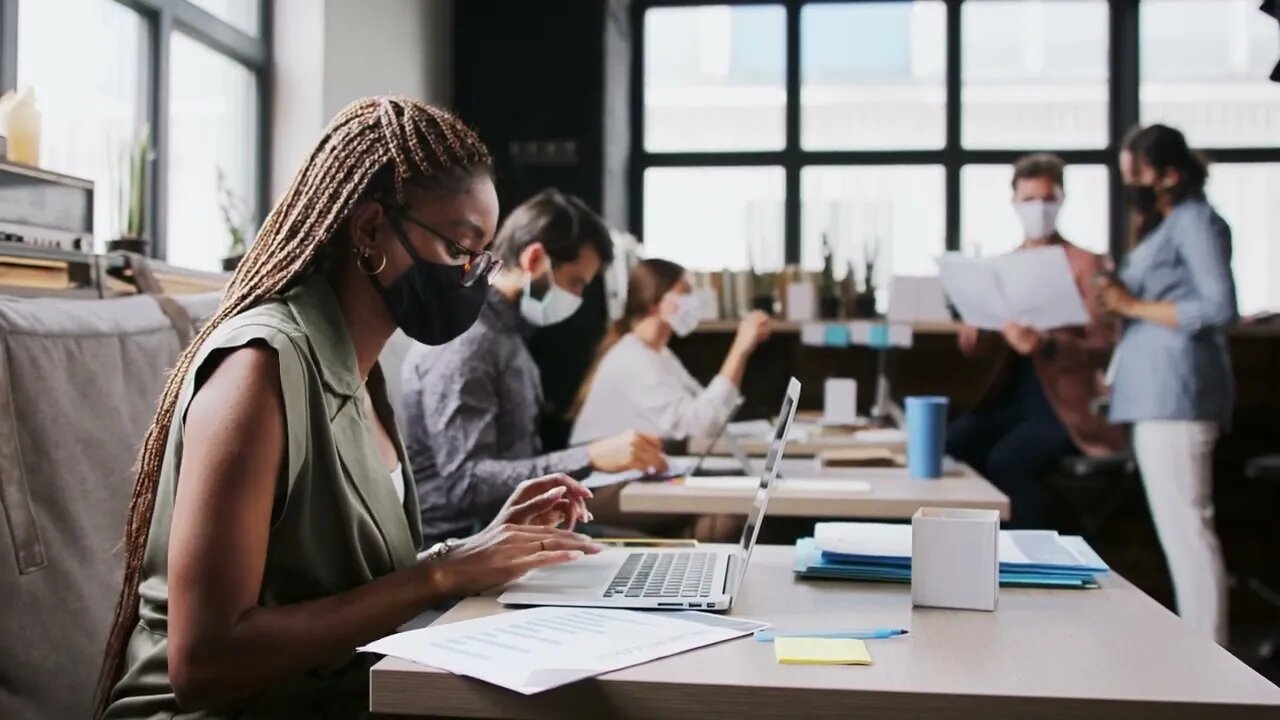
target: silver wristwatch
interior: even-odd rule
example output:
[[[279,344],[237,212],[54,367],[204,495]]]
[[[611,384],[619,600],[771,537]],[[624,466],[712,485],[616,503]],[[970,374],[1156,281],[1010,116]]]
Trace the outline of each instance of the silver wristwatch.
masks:
[[[463,543],[460,539],[450,538],[442,542],[438,542],[432,546],[422,555],[422,559],[428,561],[436,561],[442,559]]]

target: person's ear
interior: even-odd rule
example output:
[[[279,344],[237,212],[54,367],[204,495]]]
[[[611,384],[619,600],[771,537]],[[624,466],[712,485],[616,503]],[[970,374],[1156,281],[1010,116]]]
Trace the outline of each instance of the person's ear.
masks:
[[[527,246],[519,255],[519,264],[522,270],[532,275],[537,275],[542,272],[549,260],[545,247],[540,241],[535,241]]]
[[[677,310],[676,302],[670,293],[665,293],[651,309],[650,314],[659,317],[674,315]]]
[[[373,247],[378,240],[377,227],[383,216],[383,208],[379,203],[368,201],[361,201],[352,211],[348,220],[348,229],[349,237],[354,247],[359,248]]]
[[[1160,186],[1165,189],[1171,189],[1177,186],[1181,180],[1181,172],[1175,168],[1168,168],[1165,172],[1160,181]]]

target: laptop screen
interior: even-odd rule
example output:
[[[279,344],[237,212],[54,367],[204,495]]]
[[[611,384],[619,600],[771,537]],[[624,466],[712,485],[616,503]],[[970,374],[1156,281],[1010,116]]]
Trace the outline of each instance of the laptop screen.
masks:
[[[764,468],[753,504],[746,521],[740,543],[744,556],[741,571],[745,572],[746,562],[757,539],[760,525],[764,518],[772,485],[776,480],[780,463],[793,420],[800,391],[800,383],[792,377],[789,383],[771,439]]]

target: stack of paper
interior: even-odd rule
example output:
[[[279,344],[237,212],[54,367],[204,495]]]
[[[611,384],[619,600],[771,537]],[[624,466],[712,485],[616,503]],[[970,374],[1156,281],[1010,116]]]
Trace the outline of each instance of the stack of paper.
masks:
[[[890,582],[910,582],[912,526],[877,523],[820,523],[815,528],[815,537],[801,539],[796,546],[792,569],[800,576]],[[999,541],[1000,583],[1007,586],[1098,588],[1097,576],[1109,573],[1109,568],[1081,537],[1059,535],[1056,531],[1001,531]]]
[[[395,657],[486,681],[525,694],[533,694],[595,676],[746,635],[767,627],[767,623],[689,611],[650,613],[617,609],[538,607],[393,634],[358,649]]]
[[[829,448],[819,452],[818,459],[821,466],[831,468],[900,468],[905,466],[905,454],[892,448],[873,446],[852,446],[850,447]]]

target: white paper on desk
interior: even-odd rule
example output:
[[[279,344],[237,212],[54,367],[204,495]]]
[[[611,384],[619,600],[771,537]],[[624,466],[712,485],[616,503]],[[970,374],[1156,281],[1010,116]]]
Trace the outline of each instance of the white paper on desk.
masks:
[[[846,478],[802,478],[784,477],[775,481],[777,488],[793,491],[840,493],[863,493],[871,491],[871,485],[869,481]],[[680,484],[691,489],[704,489],[746,491],[754,490],[759,487],[759,477],[739,476],[717,477],[713,476],[701,477],[694,476],[683,479]]]
[[[1041,330],[1088,324],[1088,315],[1063,248],[1050,246],[1022,250],[992,258],[978,259],[966,257],[957,253],[948,253],[938,259],[942,281],[948,297],[960,313],[965,323],[982,329],[998,330],[1010,321]]]
[[[735,437],[748,438],[768,438],[772,437],[773,429],[773,424],[767,420],[761,419],[756,420],[736,421],[729,423],[726,429],[726,433]]]
[[[582,484],[589,489],[605,487],[616,484],[638,480],[651,480],[668,479],[685,475],[693,471],[696,460],[679,460],[672,458],[668,458],[668,470],[663,473],[649,473],[633,470],[614,473],[596,472],[591,473],[582,480]]]
[[[690,611],[652,613],[615,609],[539,607],[395,634],[369,644],[358,650],[391,656],[486,681],[528,696],[580,680],[750,634],[769,625],[754,621]]]
[[[897,428],[872,428],[857,431],[853,434],[851,444],[856,445],[866,444],[873,445],[891,445],[906,444],[906,434],[904,430]]]
[[[821,551],[863,556],[909,558],[912,553],[912,525],[865,522],[829,522],[816,524],[814,532],[815,546]],[[1078,567],[1086,564],[1086,559],[1072,549],[1056,531],[1028,530],[1000,530],[998,544],[998,560],[1003,565],[1035,564],[1051,566]]]

